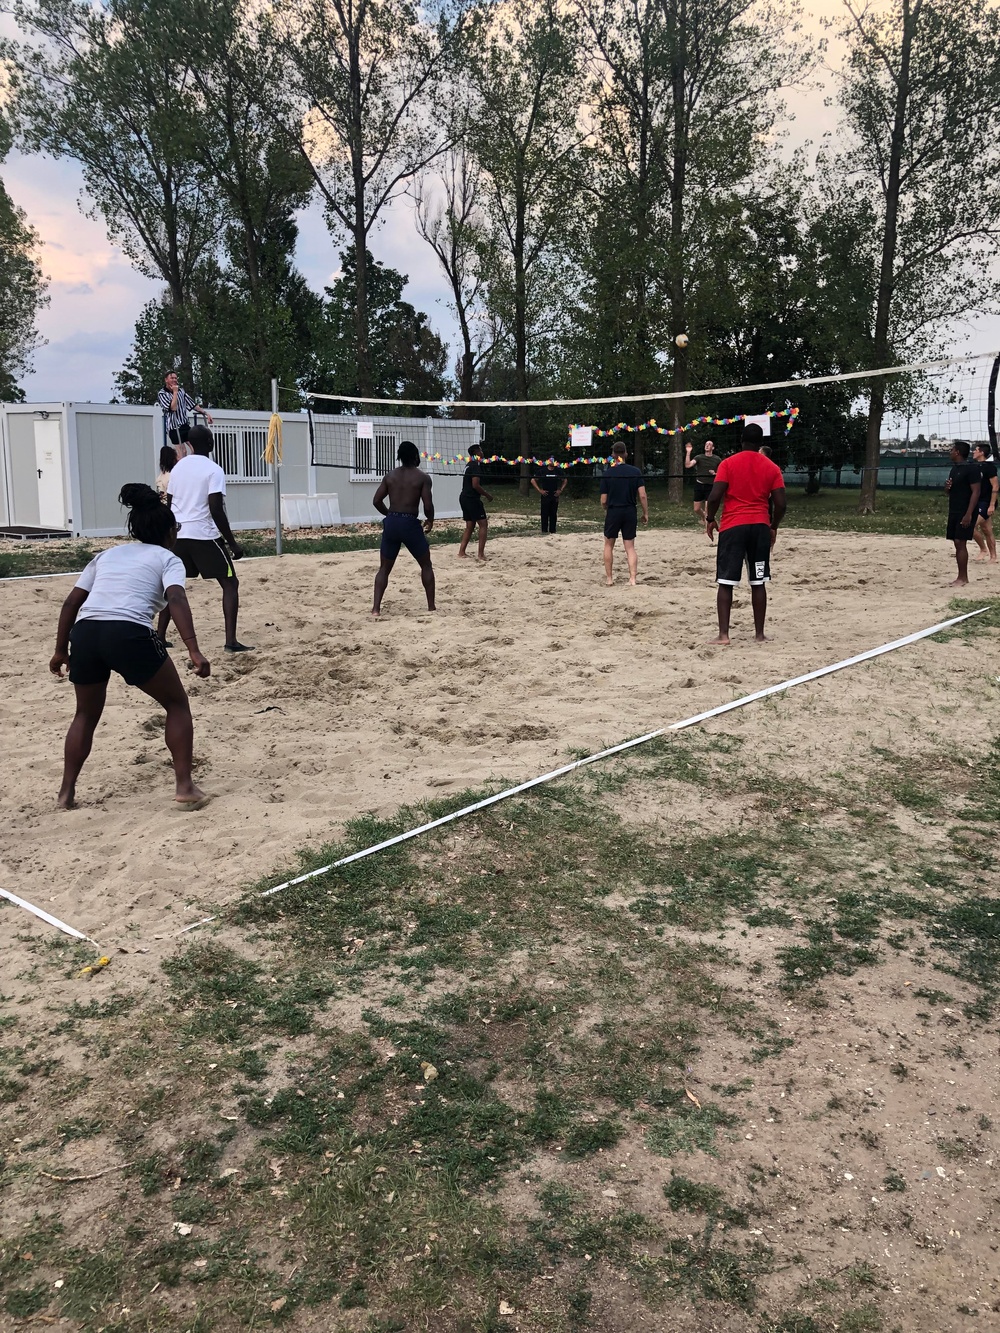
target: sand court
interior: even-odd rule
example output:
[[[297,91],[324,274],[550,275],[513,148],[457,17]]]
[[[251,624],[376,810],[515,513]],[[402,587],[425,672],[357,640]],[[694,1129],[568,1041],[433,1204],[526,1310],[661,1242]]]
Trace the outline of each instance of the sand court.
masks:
[[[347,819],[502,778],[522,781],[582,752],[589,752],[930,625],[947,616],[953,563],[943,540],[782,531],[775,552],[767,646],[754,645],[748,593],[737,591],[731,649],[714,649],[714,549],[693,530],[639,532],[640,586],[631,589],[619,554],[614,589],[604,587],[598,534],[494,540],[487,565],[457,559],[454,545],[435,549],[439,612],[426,613],[416,564],[400,555],[377,623],[368,616],[377,552],[261,560],[242,565],[241,636],[259,651],[234,659],[223,654],[221,604],[215,583],[188,589],[200,642],[214,669],[206,682],[187,676],[195,722],[196,779],[212,799],[196,812],[175,808],[160,709],[114,677],[93,753],[78,782],[78,809],[55,812],[63,738],[72,713],[72,689],[47,672],[59,606],[72,579],[1,584],[0,729],[6,779],[0,799],[0,884],[82,930],[109,948],[165,938],[262,875],[295,863],[295,850],[338,837]],[[969,596],[1000,591],[998,571],[973,566]],[[739,722],[768,742],[770,723],[757,704]],[[897,653],[893,662],[912,680],[926,646]],[[12,907],[3,914],[7,929],[48,929]],[[809,688],[838,692],[846,673]],[[919,690],[910,690],[907,707],[924,708]]]

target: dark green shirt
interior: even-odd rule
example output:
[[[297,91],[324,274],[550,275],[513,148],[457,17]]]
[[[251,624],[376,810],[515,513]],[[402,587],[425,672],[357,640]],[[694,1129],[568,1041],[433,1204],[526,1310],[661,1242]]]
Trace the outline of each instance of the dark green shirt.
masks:
[[[710,484],[714,483],[716,471],[720,462],[719,456],[715,454],[709,455],[703,453],[693,457],[696,479],[700,483]]]

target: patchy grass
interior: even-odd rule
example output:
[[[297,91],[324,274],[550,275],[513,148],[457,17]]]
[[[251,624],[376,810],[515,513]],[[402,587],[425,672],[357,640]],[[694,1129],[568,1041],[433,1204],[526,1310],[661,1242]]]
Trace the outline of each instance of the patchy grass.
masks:
[[[899,1245],[932,1233],[915,1201],[935,1184],[889,1154],[879,1096],[925,1105],[928,1048],[969,1069],[1000,992],[1000,903],[962,839],[984,841],[984,827],[953,794],[974,789],[976,814],[1000,803],[997,749],[958,766],[944,748],[874,753],[863,774],[812,774],[807,786],[731,738],[676,737],[435,833],[264,899],[255,894],[288,874],[265,877],[223,922],[169,954],[145,991],[97,978],[79,1000],[77,947],[26,944],[17,979],[40,998],[0,1028],[0,1089],[16,1146],[0,1163],[9,1210],[0,1257],[0,1300],[12,1320],[73,1320],[85,1332],[328,1326],[370,1331],[432,1327],[452,1333],[519,1327],[532,1333],[639,1326],[641,1316],[786,1333],[888,1327],[886,1275],[860,1246],[856,1196]],[[905,959],[905,1021],[850,1055],[851,1081],[836,1083],[814,1024],[852,1041],[871,983]],[[673,781],[746,811],[739,837],[701,830],[654,809],[640,839],[620,812]],[[339,844],[302,853],[301,869],[314,869],[483,794],[465,791],[389,817],[353,820]],[[962,1103],[934,1125],[933,1160],[972,1175],[986,1150],[990,1108]],[[906,831],[914,814],[933,819],[947,850],[933,855]],[[50,1179],[121,1167],[80,1187]],[[799,1172],[794,1139],[795,1126],[814,1157]]]

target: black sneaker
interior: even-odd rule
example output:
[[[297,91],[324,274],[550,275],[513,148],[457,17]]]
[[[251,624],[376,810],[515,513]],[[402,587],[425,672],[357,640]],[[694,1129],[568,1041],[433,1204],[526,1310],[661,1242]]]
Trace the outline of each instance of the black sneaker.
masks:
[[[237,641],[233,643],[224,645],[224,651],[231,653],[241,653],[255,650],[254,647],[245,645]]]

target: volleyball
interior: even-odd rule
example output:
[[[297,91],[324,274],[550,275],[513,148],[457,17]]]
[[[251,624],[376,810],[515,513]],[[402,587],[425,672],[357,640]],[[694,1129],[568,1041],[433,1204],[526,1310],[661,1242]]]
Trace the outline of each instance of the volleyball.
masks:
[[[688,347],[689,339],[687,333],[681,333],[676,336],[675,341],[677,347],[682,349]]]

